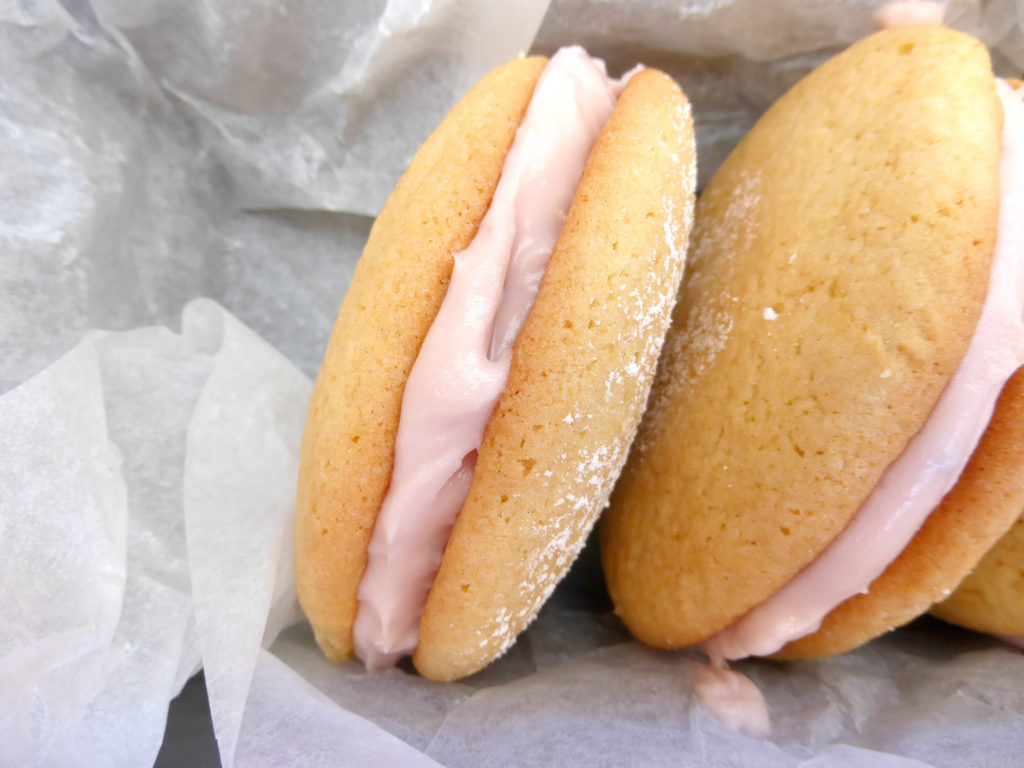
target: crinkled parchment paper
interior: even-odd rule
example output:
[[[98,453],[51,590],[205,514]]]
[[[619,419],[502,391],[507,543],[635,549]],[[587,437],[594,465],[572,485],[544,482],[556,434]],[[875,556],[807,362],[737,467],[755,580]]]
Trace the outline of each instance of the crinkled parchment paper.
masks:
[[[762,687],[776,720],[769,743],[724,731],[689,695],[693,657],[643,649],[607,611],[591,550],[510,654],[474,678],[442,686],[401,671],[369,677],[358,663],[332,666],[319,655],[293,600],[290,533],[297,451],[313,375],[371,220],[413,152],[457,97],[489,68],[520,53],[581,41],[619,73],[639,59],[675,74],[695,104],[703,181],[765,107],[830,52],[870,32],[877,3],[842,0],[545,1],[419,0],[338,3],[325,0],[5,0],[0,15],[0,766],[146,766],[158,757],[170,700],[202,664],[222,765],[526,765],[987,766],[1019,764],[1024,754],[1024,655],[987,638],[924,622],[833,661],[780,664],[753,661],[742,666]],[[1024,66],[1021,2],[954,0],[946,18],[994,46],[998,71],[1019,73]]]

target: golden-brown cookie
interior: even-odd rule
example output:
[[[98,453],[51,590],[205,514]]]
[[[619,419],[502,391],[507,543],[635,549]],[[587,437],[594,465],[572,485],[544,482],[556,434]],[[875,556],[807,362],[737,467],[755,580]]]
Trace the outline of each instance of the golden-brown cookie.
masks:
[[[508,383],[485,432],[469,494],[455,524],[421,622],[414,662],[427,677],[449,679],[471,673],[504,651],[528,623],[577,554],[622,465],[644,406],[682,270],[690,226],[695,178],[692,123],[686,98],[668,76],[646,69],[631,78],[593,148],[537,298],[515,345]],[[489,202],[507,146],[543,63],[530,59],[502,67],[469,92],[416,157],[376,225],[339,316],[313,398],[305,436],[296,515],[296,571],[300,600],[327,655],[339,661],[351,655],[357,590],[376,513],[387,490],[404,381],[445,291],[453,253],[468,244]],[[483,167],[467,180],[458,175],[470,159]],[[425,236],[432,245],[425,257],[416,244]],[[438,204],[434,183],[447,185]]]
[[[932,607],[931,613],[944,620],[978,631],[1010,636],[1024,636],[1024,516],[1020,516],[1010,529],[984,557],[946,600]],[[1020,510],[1024,505],[1017,505]]]
[[[602,557],[615,608],[639,640],[670,649],[698,643],[723,629],[785,585],[841,532],[889,466],[924,422],[967,348],[985,297],[997,226],[1002,115],[987,52],[978,40],[940,27],[914,27],[881,32],[852,46],[803,79],[769,110],[718,171],[699,201],[688,270],[641,432],[602,525]]]

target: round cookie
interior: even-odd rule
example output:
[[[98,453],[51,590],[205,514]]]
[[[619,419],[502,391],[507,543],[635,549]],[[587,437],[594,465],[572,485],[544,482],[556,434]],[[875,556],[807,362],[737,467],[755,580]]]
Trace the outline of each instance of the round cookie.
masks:
[[[932,613],[978,630],[1013,635],[1024,634],[1024,572],[1024,524],[1019,520],[1024,504],[1024,390],[1024,369],[1009,380],[999,399],[993,418],[958,482],[931,515],[901,555],[871,585],[870,592],[851,598],[830,612],[818,631],[785,646],[777,658],[810,658],[839,654],[916,618],[957,590],[950,600],[935,607]]]
[[[504,651],[531,619],[578,553],[623,463],[646,400],[682,270],[691,221],[695,179],[692,123],[686,98],[670,78],[652,69],[632,76],[592,150],[536,300],[515,346],[508,383],[484,434],[469,495],[457,519],[422,617],[414,663],[426,677],[449,680],[475,671]],[[507,119],[518,121],[527,103],[517,100],[541,72],[532,58],[499,69],[470,92],[420,151],[387,206],[387,228],[378,219],[336,325],[313,398],[304,442],[296,517],[296,569],[300,600],[327,655],[339,661],[351,655],[357,591],[376,514],[387,490],[404,381],[443,295],[454,252],[468,244],[498,181],[490,175],[492,153],[499,167],[512,138],[503,131]],[[477,158],[477,137],[466,138],[475,121],[485,121],[497,137],[485,136],[483,158]],[[487,159],[476,178],[458,178],[467,160]],[[425,231],[430,241],[429,258],[421,256],[416,243]],[[437,181],[450,202],[433,205]],[[500,104],[504,118],[484,114]]]
[[[452,254],[469,245],[497,187],[502,167],[546,59],[531,58],[512,61],[494,70],[466,94],[418,151],[376,220],[340,310],[314,389],[302,443],[296,507],[295,548],[296,591],[323,653],[337,662],[352,656],[352,628],[356,612],[358,584],[366,565],[366,553],[374,521],[388,487],[404,384],[423,340],[444,297],[453,264]]]
[[[640,435],[602,524],[602,559],[615,608],[639,639],[656,647],[675,648],[701,642],[724,628],[786,584],[842,531],[884,472],[924,422],[967,348],[984,300],[997,226],[1002,115],[985,46],[973,38],[936,26],[889,30],[865,39],[811,73],[773,106],[725,162],[698,202],[690,263]]]
[[[1010,636],[1024,636],[1024,516],[1020,516],[1012,527],[982,559],[968,576],[946,600],[932,607],[931,613],[939,618],[977,631]]]

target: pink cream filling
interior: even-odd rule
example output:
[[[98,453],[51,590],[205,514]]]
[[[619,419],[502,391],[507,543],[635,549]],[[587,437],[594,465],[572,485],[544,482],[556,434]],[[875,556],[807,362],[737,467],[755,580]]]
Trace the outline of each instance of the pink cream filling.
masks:
[[[696,696],[719,722],[731,730],[766,738],[771,732],[770,718],[763,695],[754,682],[742,674],[729,669],[724,661],[718,660],[709,665],[695,664],[692,687]]]
[[[549,259],[594,142],[613,109],[624,82],[609,80],[602,61],[590,58],[582,48],[570,47],[556,52],[542,73],[506,160],[492,202],[471,244],[457,255],[446,296],[417,356],[404,390],[391,481],[369,544],[367,567],[359,587],[354,634],[355,652],[371,670],[385,669],[416,648],[419,622],[454,521],[468,493],[483,433],[508,377],[514,342],[535,299]]]
[[[874,19],[877,25],[883,29],[905,26],[918,25],[941,24],[945,14],[945,3],[926,0],[895,0],[888,3],[876,12]]]
[[[1017,636],[997,635],[998,638],[1009,644],[1013,645],[1022,649],[1024,649],[1024,636]]]
[[[825,615],[848,598],[867,591],[870,585],[900,553],[958,479],[988,423],[1003,385],[1024,360],[1024,220],[1020,215],[1024,207],[1024,90],[1014,92],[1004,81],[996,81],[1005,112],[1000,170],[1001,194],[997,241],[986,298],[975,333],[964,357],[921,431],[910,440],[903,452],[889,468],[847,527],[817,558],[784,587],[703,645],[711,659],[734,659],[772,654],[790,642],[817,630]]]

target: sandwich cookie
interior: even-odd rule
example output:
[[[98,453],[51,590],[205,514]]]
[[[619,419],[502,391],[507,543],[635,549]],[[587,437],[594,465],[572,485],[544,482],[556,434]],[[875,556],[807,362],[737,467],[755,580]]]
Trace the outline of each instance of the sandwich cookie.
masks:
[[[939,26],[885,30],[861,41],[812,72],[772,107],[720,168],[698,203],[690,263],[644,423],[602,526],[602,559],[615,608],[639,640],[662,649],[701,645],[714,661],[772,654],[805,657],[840,653],[914,617],[952,590],[1024,509],[1024,484],[1015,443],[1022,438],[1019,385],[1011,381],[991,418],[1002,388],[1024,360],[1024,271],[1020,212],[1024,173],[1020,152],[1024,107],[1006,83],[994,79],[987,51],[979,41]]]
[[[999,553],[1003,546],[1012,547],[1014,524],[1024,506],[1024,425],[1024,371],[1014,372],[998,397],[991,419],[954,486],[931,512],[907,546],[872,583],[868,592],[845,601],[826,617],[817,631],[788,645],[777,655],[782,658],[806,658],[838,654],[910,621],[947,597],[962,581],[985,582],[986,561],[1003,560]],[[1008,352],[1018,344],[1016,327],[1024,318],[1024,311],[1014,315],[1010,308],[1024,293],[1024,230],[1016,213],[1024,209],[1024,91],[1019,90],[1020,82],[1007,80],[996,83],[1004,115],[1000,162],[1000,210],[995,259],[989,281],[989,294],[972,344],[978,349],[985,322],[995,322],[993,313],[985,314],[999,292],[1005,296],[1007,309],[1005,345],[995,340],[996,353]],[[1004,610],[1017,613],[1017,622],[1001,623],[1003,634],[1024,634],[1024,613],[1019,608],[1019,598],[1024,592],[1019,586],[1016,600],[1004,595]],[[994,369],[996,360],[986,352],[975,357]],[[929,424],[937,423],[938,406],[929,418]],[[948,399],[956,377],[942,396]],[[967,410],[968,404],[961,404],[956,410]],[[957,375],[967,366],[966,357]]]
[[[569,47],[550,59],[524,58],[497,68],[467,94],[418,152],[376,221],[342,306],[314,390],[303,440],[296,509],[296,593],[326,656],[340,662],[357,653],[371,669],[386,668],[407,653],[424,676],[443,681],[473,673],[504,652],[529,622],[577,555],[620,470],[642,413],[680,279],[692,216],[695,175],[692,121],[686,99],[670,77],[644,68],[619,81],[607,78],[603,63]]]

